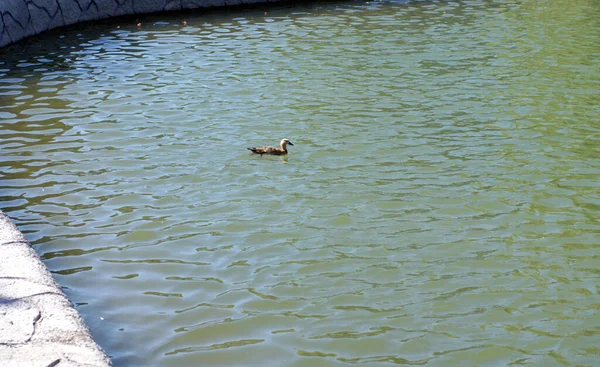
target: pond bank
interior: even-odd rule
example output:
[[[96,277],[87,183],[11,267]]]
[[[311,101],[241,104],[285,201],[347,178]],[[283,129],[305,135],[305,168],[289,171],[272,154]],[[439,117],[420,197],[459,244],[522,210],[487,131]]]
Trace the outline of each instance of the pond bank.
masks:
[[[281,2],[281,0],[27,0],[5,0],[0,2],[0,48],[30,36],[59,27],[70,25],[82,22],[128,15],[142,14],[224,6],[231,6],[275,2]]]
[[[110,360],[93,339],[85,323],[58,285],[24,236],[4,213],[0,212],[0,252],[2,259],[0,263],[0,366],[87,366],[102,367],[111,365]]]

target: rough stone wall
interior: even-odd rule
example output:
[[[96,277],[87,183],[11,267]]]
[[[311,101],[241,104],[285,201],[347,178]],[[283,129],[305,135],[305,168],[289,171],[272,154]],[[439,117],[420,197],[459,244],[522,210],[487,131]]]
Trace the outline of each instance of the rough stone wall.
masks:
[[[227,6],[257,3],[276,2],[282,0],[0,0],[0,47],[16,42],[24,38],[47,30],[80,22],[133,14],[139,14],[221,6]]]

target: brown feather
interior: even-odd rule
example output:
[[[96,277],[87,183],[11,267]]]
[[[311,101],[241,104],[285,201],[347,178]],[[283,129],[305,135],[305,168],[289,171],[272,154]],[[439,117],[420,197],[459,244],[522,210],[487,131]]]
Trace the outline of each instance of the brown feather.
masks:
[[[287,144],[294,145],[287,139],[283,139],[280,144],[280,148],[270,146],[266,146],[258,148],[253,147],[251,148],[246,148],[249,150],[254,154],[258,154],[261,155],[265,154],[270,155],[284,155],[288,154],[287,148]]]

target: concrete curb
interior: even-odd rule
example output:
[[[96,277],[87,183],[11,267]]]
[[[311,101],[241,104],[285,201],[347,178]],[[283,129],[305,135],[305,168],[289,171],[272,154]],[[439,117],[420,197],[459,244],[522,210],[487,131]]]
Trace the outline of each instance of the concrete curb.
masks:
[[[46,367],[55,366],[62,367],[79,366],[102,367],[111,365],[110,360],[93,339],[85,323],[58,285],[24,236],[4,213],[0,212],[0,279],[0,365],[4,367]]]
[[[120,16],[129,15],[214,7],[244,5],[273,2],[279,2],[283,0],[26,0],[0,0],[0,48],[30,36],[55,28],[82,22]]]

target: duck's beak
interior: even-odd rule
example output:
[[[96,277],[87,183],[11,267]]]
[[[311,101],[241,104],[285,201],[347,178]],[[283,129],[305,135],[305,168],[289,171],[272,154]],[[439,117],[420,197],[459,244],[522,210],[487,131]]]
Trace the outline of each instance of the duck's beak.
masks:
[[[290,141],[288,141],[288,143],[289,145],[294,146],[294,144]]]

